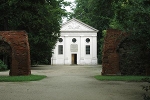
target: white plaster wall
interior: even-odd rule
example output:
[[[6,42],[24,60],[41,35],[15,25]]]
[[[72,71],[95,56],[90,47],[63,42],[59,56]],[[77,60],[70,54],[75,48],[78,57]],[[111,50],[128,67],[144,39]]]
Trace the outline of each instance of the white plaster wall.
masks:
[[[52,64],[70,65],[72,62],[72,54],[77,54],[77,64],[82,65],[96,65],[97,63],[97,30],[79,21],[75,19],[74,19],[70,21],[69,22],[62,26],[61,31],[60,38],[64,39],[63,40],[63,42],[58,42],[57,41],[56,46],[54,50],[54,53],[51,59]],[[78,51],[74,52],[71,52],[70,47],[71,44],[76,44],[78,45]],[[63,45],[63,54],[58,54],[58,45]],[[86,45],[90,45],[90,55],[87,55],[86,52]],[[77,41],[74,43],[72,41],[73,38],[76,38]],[[86,40],[88,37],[90,40],[89,44],[88,42],[87,44]]]
[[[71,37],[73,36],[69,37],[71,36],[67,37],[68,38],[64,41],[66,41],[65,50],[65,56],[66,60],[65,58],[65,64],[71,64],[72,63],[71,60],[72,60],[71,55],[73,54],[77,54],[77,64],[79,64],[80,52],[80,38],[78,37]],[[72,44],[77,44],[78,46],[78,51],[76,52],[71,52],[70,48],[71,50],[70,45]],[[77,41],[74,43],[72,41],[73,38],[76,38]]]
[[[53,62],[52,60],[53,64],[62,64],[69,65],[73,62],[70,61],[72,60],[71,55],[73,54],[77,54],[77,64],[82,65],[96,65],[97,63],[97,45],[96,36],[91,37],[89,36],[75,36],[77,37],[73,36],[61,36],[60,38],[64,39],[63,40],[63,42],[59,43],[61,42],[57,42],[56,46],[54,50],[55,51],[53,57],[52,56]],[[71,44],[76,44],[78,45],[78,51],[76,52],[71,52],[70,47]],[[61,54],[58,54],[58,45],[63,45],[63,54],[59,55]],[[90,45],[90,53],[88,56],[86,53],[86,45]],[[74,43],[72,41],[73,38],[76,38],[77,41]],[[86,42],[86,38],[89,38],[90,40],[90,42],[88,43]]]

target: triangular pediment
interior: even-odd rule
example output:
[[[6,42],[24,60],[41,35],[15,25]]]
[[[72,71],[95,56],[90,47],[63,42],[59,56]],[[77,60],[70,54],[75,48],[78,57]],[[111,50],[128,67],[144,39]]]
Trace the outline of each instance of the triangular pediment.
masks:
[[[94,32],[98,32],[98,30],[80,21],[74,18],[72,19],[67,22],[63,24],[60,31],[87,31]]]

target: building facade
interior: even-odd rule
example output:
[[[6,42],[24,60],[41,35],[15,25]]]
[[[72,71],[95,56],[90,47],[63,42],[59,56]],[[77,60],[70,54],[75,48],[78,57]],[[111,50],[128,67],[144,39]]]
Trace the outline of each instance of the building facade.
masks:
[[[98,30],[78,20],[74,18],[70,20],[62,25],[60,32],[60,36],[53,51],[54,52],[52,57],[51,59],[51,63],[54,65],[69,65],[73,64],[84,65],[97,65],[97,34]]]

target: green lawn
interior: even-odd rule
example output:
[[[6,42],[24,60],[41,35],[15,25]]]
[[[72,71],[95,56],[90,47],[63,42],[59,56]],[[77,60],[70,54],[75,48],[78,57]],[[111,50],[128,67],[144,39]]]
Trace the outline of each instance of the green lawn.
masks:
[[[26,76],[0,76],[0,82],[18,82],[31,81],[36,81],[41,80],[47,77],[48,76],[42,75],[30,75]]]
[[[150,80],[150,76],[106,76],[96,75],[98,76],[94,76],[97,80],[106,81],[130,81],[139,82],[144,80],[142,79],[149,78]]]

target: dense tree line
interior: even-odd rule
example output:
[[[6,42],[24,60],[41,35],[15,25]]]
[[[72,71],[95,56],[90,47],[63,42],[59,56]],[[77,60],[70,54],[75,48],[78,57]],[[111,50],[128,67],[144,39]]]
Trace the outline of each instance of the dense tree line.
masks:
[[[149,29],[150,23],[149,17],[150,19],[150,1],[148,0],[120,0],[113,3],[113,7],[115,14],[114,18],[112,22],[114,27],[111,28],[114,28],[119,29],[129,34],[128,38],[126,39],[126,43],[127,41],[130,48],[130,52],[126,52],[126,56],[122,58],[124,59],[124,61],[121,68],[124,69],[125,74],[129,74],[130,75],[132,74],[137,75],[141,75],[150,72],[146,72],[149,67],[150,64],[149,59],[150,61],[149,55],[150,57],[150,33]],[[135,71],[130,71],[133,70]]]
[[[101,48],[103,41],[103,31],[109,29],[109,28],[116,29],[123,31],[129,34],[127,41],[134,41],[134,44],[132,44],[130,52],[128,52],[128,57],[127,55],[125,65],[126,69],[133,67],[129,70],[133,69],[137,69],[137,66],[133,66],[139,64],[138,69],[142,69],[140,64],[144,64],[145,67],[148,67],[150,65],[149,61],[150,51],[150,33],[149,29],[150,23],[149,17],[150,19],[150,1],[148,0],[76,0],[76,8],[74,9],[74,13],[70,14],[70,18],[74,17],[90,25],[99,30],[98,35],[98,55],[99,63],[101,63],[101,59],[102,55]]]
[[[24,30],[28,33],[30,45],[31,53],[31,59],[32,63],[49,63],[52,54],[52,50],[59,36],[60,25],[62,21],[62,16],[66,16],[66,12],[65,11],[62,7],[68,5],[68,3],[63,1],[64,0],[0,0],[0,25],[0,31],[19,30]]]
[[[113,3],[114,7],[115,16],[114,17],[114,24],[115,28],[122,30],[129,33],[130,34],[132,39],[137,39],[142,42],[144,47],[148,49],[150,49],[150,33],[149,29],[150,23],[149,17],[150,19],[150,1],[148,0],[126,0],[126,3],[125,0],[120,0],[118,1]]]
[[[74,9],[74,13],[70,16],[71,18],[74,17],[81,20],[86,23],[90,25],[99,30],[98,37],[98,41],[99,41],[102,35],[102,31],[107,29],[110,28],[118,29],[126,32],[130,33],[132,38],[137,38],[142,42],[145,47],[146,48],[150,48],[150,41],[149,37],[150,33],[148,29],[149,29],[150,23],[150,19],[149,21],[150,15],[150,1],[148,0],[106,0],[76,0],[76,8]],[[99,43],[98,45],[100,46],[101,44]]]
[[[97,33],[98,39],[97,37],[98,43],[98,59],[99,61],[97,62],[101,63],[101,47],[102,41],[99,40],[102,38],[102,31],[108,29],[110,24],[111,19],[113,18],[114,12],[112,8],[112,6],[113,0],[108,0],[110,1],[106,0],[75,0],[76,6],[76,8],[75,8],[73,13],[70,16],[71,19],[73,17],[78,19],[84,22],[89,25],[90,25],[99,30],[98,35]]]

